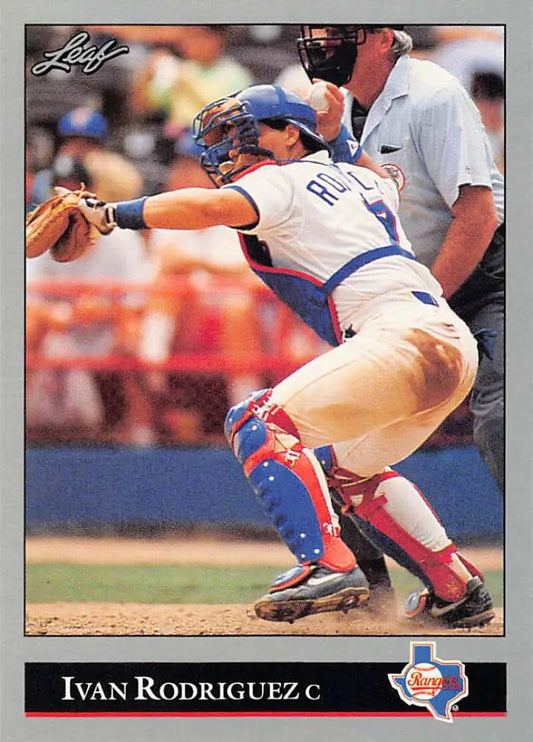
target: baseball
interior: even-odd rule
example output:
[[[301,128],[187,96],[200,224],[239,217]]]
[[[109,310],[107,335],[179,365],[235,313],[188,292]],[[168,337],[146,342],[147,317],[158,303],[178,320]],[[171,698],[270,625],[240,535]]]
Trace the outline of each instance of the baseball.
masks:
[[[329,104],[326,97],[327,85],[325,82],[317,82],[312,85],[308,99],[309,103],[314,110],[319,111],[325,111],[329,109]]]

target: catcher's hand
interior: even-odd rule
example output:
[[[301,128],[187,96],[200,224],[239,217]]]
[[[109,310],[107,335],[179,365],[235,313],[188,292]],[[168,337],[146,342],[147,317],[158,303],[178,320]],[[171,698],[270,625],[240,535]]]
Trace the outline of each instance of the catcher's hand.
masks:
[[[318,79],[313,79],[313,84],[310,89],[306,99],[310,106],[315,110],[317,121],[317,128],[319,133],[329,142],[335,140],[338,136],[341,129],[342,119],[344,108],[344,94],[341,89],[331,83],[326,83]]]
[[[80,189],[76,191],[71,191],[65,188],[54,188],[55,195],[40,205],[26,217],[26,257],[34,258],[49,250],[53,259],[59,262],[70,262],[80,257],[91,249],[99,236],[99,232],[83,215],[77,206],[81,197],[95,197],[92,193],[86,191],[82,183]]]
[[[82,197],[79,202],[79,210],[87,221],[96,227],[101,234],[108,234],[113,230],[116,225],[115,218],[115,204],[103,202],[94,197]]]

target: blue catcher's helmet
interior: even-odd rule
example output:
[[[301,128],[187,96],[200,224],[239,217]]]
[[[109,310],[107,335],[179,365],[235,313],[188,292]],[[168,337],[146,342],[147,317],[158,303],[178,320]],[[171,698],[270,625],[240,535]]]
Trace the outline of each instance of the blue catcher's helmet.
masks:
[[[292,123],[299,128],[304,143],[309,152],[329,148],[327,143],[317,131],[317,121],[315,111],[297,94],[278,86],[265,84],[248,87],[230,96],[216,100],[203,108],[196,116],[193,122],[193,134],[196,141],[204,150],[199,161],[215,184],[228,183],[248,165],[234,170],[229,151],[236,151],[240,154],[248,154],[265,157],[273,157],[273,152],[259,146],[259,122],[264,122],[275,127],[277,122],[284,124]]]

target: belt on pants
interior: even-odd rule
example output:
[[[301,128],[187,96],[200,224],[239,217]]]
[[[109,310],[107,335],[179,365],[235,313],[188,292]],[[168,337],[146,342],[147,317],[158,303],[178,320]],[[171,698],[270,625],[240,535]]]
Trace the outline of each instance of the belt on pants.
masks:
[[[430,293],[423,291],[411,291],[410,293],[418,300],[423,303],[429,305],[435,306],[439,306],[438,302]],[[343,340],[349,339],[357,334],[350,323],[350,325],[342,331]]]

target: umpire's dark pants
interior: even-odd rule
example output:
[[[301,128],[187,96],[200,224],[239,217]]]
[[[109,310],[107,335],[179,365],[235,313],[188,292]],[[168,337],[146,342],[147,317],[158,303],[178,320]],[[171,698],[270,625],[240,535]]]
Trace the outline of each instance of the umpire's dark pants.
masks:
[[[498,229],[481,262],[469,278],[451,298],[449,302],[456,313],[467,323],[480,344],[480,363],[471,398],[471,408],[474,418],[474,441],[484,462],[503,492],[504,488],[504,357],[505,349],[504,326],[505,302],[504,296],[505,274],[505,230],[502,224]]]

